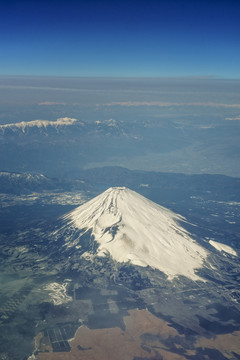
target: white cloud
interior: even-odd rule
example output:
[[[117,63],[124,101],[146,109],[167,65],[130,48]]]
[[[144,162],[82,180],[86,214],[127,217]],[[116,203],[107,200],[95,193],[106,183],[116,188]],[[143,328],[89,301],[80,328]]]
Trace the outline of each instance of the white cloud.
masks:
[[[64,102],[56,102],[44,101],[46,102],[41,102],[37,105],[42,106],[48,106],[57,105],[61,105],[65,106],[67,104]]]
[[[175,102],[168,102],[154,101],[150,102],[144,101],[128,101],[124,102],[114,102],[103,104],[106,106],[116,106],[116,105],[129,107],[132,106],[151,106],[168,107],[173,106],[177,107],[186,106],[195,106],[206,107],[227,108],[240,108],[240,104],[228,104],[224,103],[204,102],[181,102],[183,103]]]
[[[240,119],[240,115],[233,117],[225,118],[225,120],[232,121],[239,121]]]

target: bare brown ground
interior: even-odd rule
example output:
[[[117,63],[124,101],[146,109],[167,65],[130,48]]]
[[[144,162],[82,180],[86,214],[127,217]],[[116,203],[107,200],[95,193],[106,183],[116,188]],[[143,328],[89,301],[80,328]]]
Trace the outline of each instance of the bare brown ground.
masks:
[[[231,352],[234,352],[239,355],[240,355],[240,331],[236,331],[231,334],[218,335],[214,338],[206,339],[208,338],[201,338],[196,342],[195,346],[197,347],[206,348],[210,348],[215,349],[221,352],[225,357],[229,359],[233,359],[233,353]]]
[[[80,327],[77,331],[74,339],[70,343],[72,349],[71,352],[61,352],[55,353],[51,352],[45,353],[39,353],[36,360],[131,360],[135,357],[141,357],[145,359],[157,358],[161,355],[164,360],[186,360],[185,357],[169,351],[162,341],[170,336],[174,337],[177,336],[185,337],[178,333],[176,329],[170,327],[168,323],[156,317],[146,310],[130,310],[128,316],[124,317],[124,322],[126,327],[124,332],[120,328],[96,329],[92,330],[84,326]],[[194,345],[194,349],[201,348],[211,348],[220,351],[226,358],[230,359],[234,358],[233,352],[240,355],[240,331],[229,334],[219,335],[213,338],[208,338],[200,337]],[[196,351],[191,347],[191,349],[184,349],[188,355],[195,355]],[[47,343],[43,341],[41,351],[50,349]],[[141,338],[143,334],[149,334],[149,336]],[[180,350],[182,345],[175,344]]]
[[[89,330],[85,325],[79,328],[74,339],[70,343],[72,350],[68,353],[41,353],[37,356],[39,360],[111,360],[131,360],[135,357],[142,357],[148,359],[153,358],[157,353],[162,355],[164,360],[185,360],[184,357],[167,351],[163,344],[159,341],[148,342],[143,344],[148,347],[148,352],[142,348],[143,342],[140,336],[147,333],[154,335],[159,335],[165,339],[170,335],[174,336],[179,335],[177,331],[168,325],[168,323],[156,317],[146,310],[129,310],[129,316],[124,317],[126,328],[124,332],[120,328],[100,329]],[[79,350],[78,346],[82,349],[86,350]],[[152,348],[156,345],[156,349]]]

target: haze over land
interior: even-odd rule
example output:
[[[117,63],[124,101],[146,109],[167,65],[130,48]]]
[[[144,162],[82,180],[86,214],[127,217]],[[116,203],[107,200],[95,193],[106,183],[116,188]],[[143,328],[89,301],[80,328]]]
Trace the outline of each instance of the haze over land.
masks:
[[[192,79],[133,79],[18,77],[0,77],[0,103],[2,111],[0,117],[0,141],[1,153],[0,162],[2,170],[17,171],[30,171],[41,172],[49,176],[78,175],[81,168],[111,165],[116,165],[135,169],[189,173],[207,173],[240,176],[239,156],[240,152],[239,130],[240,98],[240,80]]]
[[[1,14],[0,31],[5,34],[1,43],[0,74],[0,124],[4,125],[0,130],[1,170],[41,172],[51,176],[79,175],[79,169],[106,165],[121,166],[133,169],[188,173],[207,173],[240,176],[239,161],[240,88],[239,1],[188,0],[130,1],[113,2],[109,0],[84,2],[74,0],[66,1],[11,1],[1,3]]]

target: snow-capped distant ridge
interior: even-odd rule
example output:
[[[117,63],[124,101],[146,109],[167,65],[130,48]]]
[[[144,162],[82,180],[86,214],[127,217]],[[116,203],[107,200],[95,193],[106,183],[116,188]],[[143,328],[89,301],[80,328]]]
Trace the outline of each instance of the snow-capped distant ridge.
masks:
[[[25,172],[23,173],[10,172],[4,171],[0,171],[0,178],[13,179],[18,179],[35,180],[42,179],[46,180],[48,179],[45,175],[41,174],[34,174]]]
[[[53,121],[51,120],[39,120],[23,121],[15,123],[11,123],[2,125],[0,125],[0,131],[4,133],[5,130],[9,129],[13,131],[19,131],[24,132],[28,129],[31,128],[46,129],[49,127],[56,127],[54,128],[61,127],[74,125],[76,124],[81,126],[82,127],[86,125],[87,124],[75,118],[65,117],[61,117],[63,118],[57,118],[59,119]],[[109,128],[113,128],[118,126],[117,121],[113,119],[110,119],[101,121],[99,120],[95,121],[94,125],[98,127],[99,126],[105,126]]]
[[[78,120],[74,118],[65,117],[63,118],[59,118],[55,121],[44,120],[40,120],[24,121],[17,123],[9,123],[11,124],[0,125],[0,129],[3,131],[7,129],[16,130],[20,130],[25,133],[26,128],[30,128],[34,127],[39,128],[46,128],[50,126],[51,127],[66,126],[73,125]]]
[[[195,269],[201,268],[205,259],[208,254],[206,250],[195,242],[190,236],[188,232],[179,224],[179,221],[185,221],[184,217],[169,210],[151,201],[137,193],[125,187],[112,187],[93,199],[84,204],[63,217],[64,221],[69,225],[81,230],[84,234],[90,230],[99,245],[98,250],[98,255],[103,256],[110,254],[115,261],[122,262],[130,262],[135,265],[144,266],[142,267],[150,266],[163,272],[171,279],[179,275],[185,276],[194,280],[200,279],[195,273]],[[81,238],[76,241],[69,240],[65,245],[72,247],[81,245]]]
[[[109,118],[111,119],[101,121],[99,120],[95,121],[95,124],[100,125],[106,125],[110,127],[116,127],[117,125],[117,121],[115,119]]]

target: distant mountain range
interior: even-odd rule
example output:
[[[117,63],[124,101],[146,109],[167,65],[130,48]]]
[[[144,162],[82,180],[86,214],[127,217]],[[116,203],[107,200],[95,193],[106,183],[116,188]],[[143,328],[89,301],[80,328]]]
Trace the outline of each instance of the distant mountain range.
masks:
[[[34,129],[38,128],[39,130],[46,129],[49,127],[53,127],[58,128],[65,126],[73,125],[77,120],[72,118],[64,117],[66,118],[60,118],[55,121],[41,120],[36,120],[25,122],[27,121],[21,121],[23,122],[1,125],[0,126],[0,132],[3,134],[7,132],[10,133],[11,131],[17,133],[21,132],[25,133],[29,132],[30,129]]]
[[[88,185],[82,180],[75,180],[55,178],[49,178],[42,174],[33,173],[20,173],[0,171],[0,193],[13,194],[27,194],[32,192],[53,191],[58,191],[62,192],[67,191],[82,190],[86,190],[92,187]]]
[[[103,167],[79,171],[77,176],[71,177],[66,177],[52,178],[39,173],[19,172],[14,172],[0,171],[0,192],[18,194],[28,193],[33,191],[56,190],[64,191],[81,190],[91,190],[97,193],[110,187],[123,186],[128,187],[137,191],[153,200],[162,203],[165,199],[178,201],[185,200],[192,196],[202,197],[203,199],[211,197],[212,200],[229,200],[240,201],[240,178],[235,178],[222,175],[190,175],[170,173],[153,172],[131,170],[120,167]]]
[[[238,176],[239,172],[237,158],[239,147],[236,125],[226,126],[225,122],[212,127],[201,127],[188,124],[181,124],[177,121],[159,118],[143,119],[139,120],[119,117],[115,120],[109,113],[109,118],[88,121],[69,117],[58,118],[56,121],[42,120],[25,121],[0,125],[0,168],[7,171],[32,172],[40,172],[52,176],[62,176],[66,174],[77,175],[84,167],[90,167],[116,165],[136,169],[156,170],[186,173],[217,173]]]
[[[119,128],[119,124],[115,120],[111,119],[103,121],[96,121],[91,124],[86,122],[80,121],[74,118],[65,117],[63,118],[59,118],[55,121],[42,120],[24,121],[17,123],[12,123],[8,124],[0,125],[0,133],[3,135],[9,135],[14,132],[17,136],[18,134],[23,133],[27,135],[35,132],[35,134],[47,133],[52,128],[57,130],[58,132],[66,130],[66,127],[70,127],[80,128],[85,130],[85,132],[92,131],[97,131],[95,132],[101,131],[104,129],[109,129],[109,134],[114,132],[110,129]]]
[[[126,131],[125,125],[121,122],[110,119],[102,121],[98,120],[94,122],[84,122],[68,117],[56,119],[56,121],[38,120],[13,124],[0,125],[0,167],[5,170],[12,171],[30,171],[41,172],[49,174],[62,174],[69,171],[77,170],[90,161],[104,161],[124,147],[124,153],[132,153],[134,146],[139,140],[138,136],[134,133]]]

